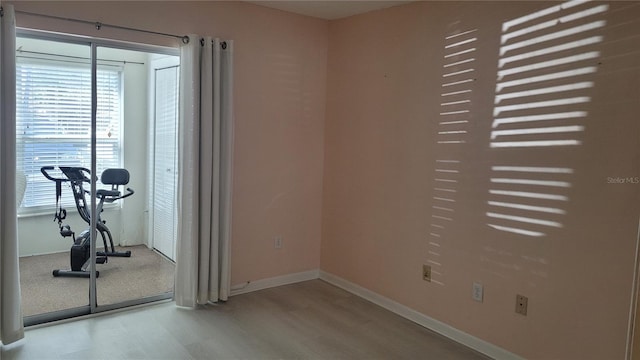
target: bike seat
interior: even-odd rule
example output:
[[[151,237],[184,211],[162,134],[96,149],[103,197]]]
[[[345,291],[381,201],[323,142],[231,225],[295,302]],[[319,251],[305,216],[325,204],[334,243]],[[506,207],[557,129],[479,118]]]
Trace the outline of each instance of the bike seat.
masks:
[[[98,190],[97,191],[97,196],[100,197],[116,197],[120,196],[120,191],[114,190],[110,190],[100,189]]]

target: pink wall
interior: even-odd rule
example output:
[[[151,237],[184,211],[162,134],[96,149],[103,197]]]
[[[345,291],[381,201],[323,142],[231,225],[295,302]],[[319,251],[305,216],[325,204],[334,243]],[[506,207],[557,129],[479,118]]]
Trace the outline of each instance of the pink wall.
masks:
[[[601,53],[597,58],[506,77],[502,80],[542,75],[574,67],[598,67],[595,74],[570,77],[577,82],[595,84],[588,88],[501,100],[498,105],[589,97],[589,103],[553,107],[554,112],[573,112],[577,106],[589,114],[578,119],[514,124],[516,129],[544,126],[584,126],[583,131],[544,135],[501,136],[498,140],[528,141],[540,137],[555,140],[575,139],[582,145],[503,149],[490,147],[501,31],[502,23],[554,5],[548,2],[420,2],[330,22],[321,269],[329,272],[514,353],[530,359],[622,359],[625,355],[632,282],[640,206],[639,183],[610,184],[608,177],[640,177],[639,134],[640,64],[640,6],[636,3],[613,3],[605,14],[594,15],[575,22],[578,26],[606,19],[607,27],[509,52],[507,56],[537,50],[591,36],[604,36],[604,42],[560,53],[563,57],[593,51]],[[472,34],[457,39],[475,38],[473,62],[444,68],[462,55],[445,61],[444,55],[455,53],[455,39],[446,36],[476,29]],[[489,196],[489,188],[556,194],[566,200],[519,199],[506,196]],[[571,173],[557,174],[491,170],[500,165],[572,169]],[[442,93],[459,86],[442,87],[450,79],[473,79],[467,86],[472,92],[443,98]],[[490,179],[533,179],[562,182],[565,186],[499,184]],[[488,201],[523,203],[565,213],[557,214],[489,205]],[[553,221],[545,226],[489,217],[488,212]],[[546,234],[540,237],[495,230],[487,224],[515,226]],[[514,313],[516,293],[530,298],[527,317]],[[437,134],[447,129],[438,123],[464,119],[469,122],[448,130],[467,131],[451,135]],[[484,303],[471,300],[472,282],[484,284]],[[422,264],[432,264],[434,282],[426,283],[421,277]],[[523,116],[536,113],[537,109],[504,111],[499,116]],[[446,77],[442,74],[473,68],[471,74]],[[535,57],[531,62],[550,61],[558,53]],[[512,93],[529,89],[521,84],[501,93]],[[523,35],[505,42],[506,46],[535,35]],[[516,68],[528,61],[515,61],[500,69]],[[545,87],[562,85],[562,80],[544,82]],[[471,113],[440,114],[470,108]],[[436,143],[453,139],[465,141],[457,144]],[[458,192],[441,192],[433,187],[454,189]],[[444,106],[450,100],[471,102]],[[454,183],[439,182],[437,178],[458,181]],[[586,9],[596,5],[583,5],[575,9]],[[436,162],[454,159],[459,163]]]
[[[68,2],[14,2],[17,10],[81,19],[176,34],[196,33],[235,40],[235,142],[232,261],[232,284],[240,283],[318,268],[321,227],[321,215],[326,67],[328,25],[326,21],[295,15],[241,2],[111,2],[72,1]],[[177,40],[103,28],[98,32],[88,25],[39,18],[17,14],[17,26],[163,45],[176,46]],[[283,235],[283,249],[275,250],[273,237]]]

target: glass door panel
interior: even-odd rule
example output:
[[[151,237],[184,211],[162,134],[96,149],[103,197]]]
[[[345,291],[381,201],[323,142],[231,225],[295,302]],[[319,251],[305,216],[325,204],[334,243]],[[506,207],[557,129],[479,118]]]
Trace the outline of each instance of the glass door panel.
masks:
[[[89,304],[88,294],[89,280],[87,270],[89,265],[84,257],[72,256],[72,248],[89,225],[84,215],[85,208],[82,199],[90,200],[83,191],[89,182],[71,178],[73,173],[69,168],[88,168],[91,160],[90,144],[91,138],[91,81],[90,48],[87,44],[76,44],[23,37],[17,37],[16,42],[16,112],[17,130],[16,134],[17,182],[23,186],[18,213],[20,268],[23,313],[27,324],[33,319],[45,317],[56,318],[70,314],[87,313]]]
[[[151,59],[158,56],[145,52],[99,46],[97,50],[97,142],[96,153],[100,188],[110,191],[98,191],[98,204],[103,203],[103,211],[100,215],[102,236],[98,230],[97,243],[98,251],[102,252],[106,244],[107,262],[96,266],[100,273],[97,279],[97,305],[100,310],[172,296],[174,277],[174,262],[153,248],[153,234],[149,231],[154,212],[154,180],[153,150],[156,143],[154,128],[155,103],[155,77],[151,65]],[[168,193],[170,188],[175,188],[175,184],[164,183],[168,188],[163,192]],[[177,97],[177,81],[171,90]],[[161,138],[165,146],[175,147]]]

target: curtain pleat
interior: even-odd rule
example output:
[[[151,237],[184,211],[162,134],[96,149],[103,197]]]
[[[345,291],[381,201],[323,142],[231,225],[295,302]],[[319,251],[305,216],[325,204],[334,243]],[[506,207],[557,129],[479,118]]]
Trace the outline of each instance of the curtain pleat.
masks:
[[[197,296],[200,304],[205,299],[213,298],[217,300],[217,296],[208,291],[214,292],[216,287],[214,276],[216,262],[215,257],[211,257],[210,253],[216,242],[215,229],[212,205],[212,200],[215,196],[212,185],[214,183],[213,172],[212,154],[216,144],[213,138],[213,121],[215,108],[213,98],[213,80],[214,74],[212,66],[213,58],[211,38],[205,37],[202,47],[201,58],[200,97],[201,109],[200,120],[201,128],[199,141],[200,145],[200,178],[201,182],[200,197],[200,212],[201,216],[199,240],[200,249],[198,275],[198,291]]]
[[[219,254],[219,282],[225,285],[219,287],[219,298],[224,300],[228,299],[230,292],[230,250],[232,217],[232,189],[234,133],[233,108],[233,41],[227,41],[222,44],[217,39],[214,48],[221,49],[220,60],[221,67],[220,74],[220,132],[220,170],[219,213],[219,230],[220,240],[218,248]]]
[[[13,6],[5,5],[0,18],[0,170],[0,232],[0,342],[6,345],[14,342],[24,337],[20,290],[18,254],[16,191],[16,154],[15,81],[15,16]]]
[[[176,254],[175,296],[176,304],[180,306],[193,306],[196,302],[196,280],[197,269],[193,265],[197,259],[197,241],[199,208],[196,195],[199,185],[197,157],[199,153],[199,138],[196,137],[199,132],[199,120],[200,107],[200,81],[199,77],[200,71],[199,50],[198,37],[190,36],[191,41],[181,48],[180,87],[180,107],[178,133],[179,170],[178,181],[178,222]]]
[[[177,305],[190,307],[220,300],[227,300],[230,286],[229,267],[229,250],[231,219],[231,168],[233,152],[232,69],[232,43],[206,37],[200,42],[198,36],[190,36],[190,42],[181,49],[181,110],[179,132],[180,169],[178,237],[175,296]]]

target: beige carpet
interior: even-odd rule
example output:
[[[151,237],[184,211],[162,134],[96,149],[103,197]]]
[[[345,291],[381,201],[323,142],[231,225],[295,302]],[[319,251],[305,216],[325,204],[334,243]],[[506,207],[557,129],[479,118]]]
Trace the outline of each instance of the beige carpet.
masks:
[[[174,263],[142,245],[123,248],[117,248],[118,251],[129,250],[133,253],[130,258],[109,257],[108,263],[96,265],[100,274],[97,280],[98,304],[104,305],[151,296],[173,291],[174,277]],[[69,269],[69,252],[25,257],[20,258],[20,269],[23,315],[27,316],[88,305],[89,279],[81,278],[53,277],[51,272],[55,269]]]

